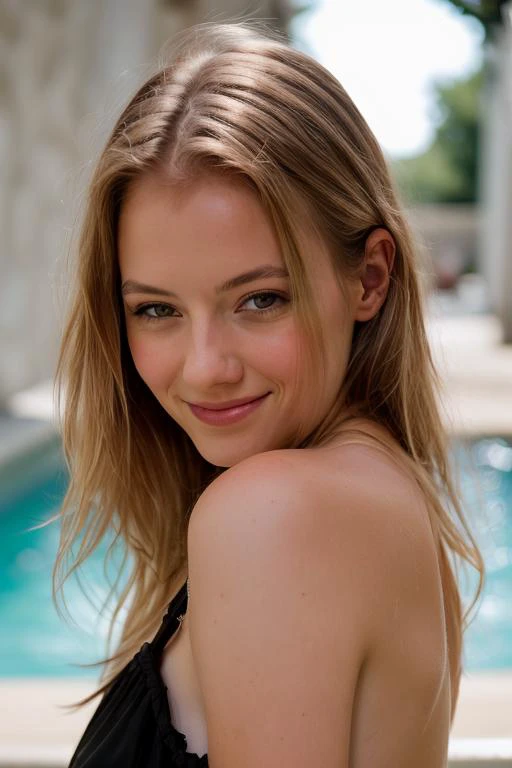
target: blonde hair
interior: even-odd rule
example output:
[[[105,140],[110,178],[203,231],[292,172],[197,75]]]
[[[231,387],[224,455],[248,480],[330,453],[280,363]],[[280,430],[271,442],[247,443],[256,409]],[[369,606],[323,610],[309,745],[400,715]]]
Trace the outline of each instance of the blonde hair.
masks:
[[[76,293],[63,338],[57,380],[66,390],[62,437],[71,478],[61,513],[61,540],[54,573],[55,592],[95,549],[109,530],[130,555],[129,576],[117,600],[112,624],[122,607],[129,607],[116,653],[105,661],[102,692],[155,628],[173,592],[186,574],[186,535],[189,516],[198,496],[219,471],[201,457],[186,433],[168,416],[139,377],[131,359],[124,330],[116,252],[116,230],[120,208],[129,186],[143,175],[158,170],[175,183],[185,183],[203,171],[233,173],[252,185],[272,218],[290,276],[297,307],[304,324],[314,336],[319,326],[310,298],[298,220],[304,205],[328,246],[339,275],[348,275],[360,265],[368,232],[379,226],[387,229],[396,243],[395,265],[386,303],[371,322],[356,324],[347,373],[336,407],[300,445],[319,445],[338,429],[350,436],[357,427],[353,415],[384,425],[427,499],[443,588],[452,693],[452,717],[458,692],[464,622],[455,566],[462,560],[477,568],[482,585],[483,561],[467,525],[449,471],[447,441],[436,398],[437,380],[425,332],[415,248],[379,145],[364,120],[339,82],[312,58],[245,24],[197,26],[179,41],[166,65],[141,87],[120,116],[100,158],[91,183],[79,247]],[[66,565],[76,542],[80,544],[71,566]]]

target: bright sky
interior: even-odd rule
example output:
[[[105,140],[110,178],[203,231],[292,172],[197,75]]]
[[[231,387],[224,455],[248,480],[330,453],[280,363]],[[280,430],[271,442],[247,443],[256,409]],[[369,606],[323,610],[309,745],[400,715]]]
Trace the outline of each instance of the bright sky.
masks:
[[[392,156],[416,154],[426,148],[433,136],[436,116],[432,88],[434,80],[449,81],[474,71],[482,60],[482,31],[477,21],[461,14],[450,4],[441,0],[315,0],[315,11],[298,17],[294,29],[297,45],[305,48],[338,78],[365,117],[385,151]]]

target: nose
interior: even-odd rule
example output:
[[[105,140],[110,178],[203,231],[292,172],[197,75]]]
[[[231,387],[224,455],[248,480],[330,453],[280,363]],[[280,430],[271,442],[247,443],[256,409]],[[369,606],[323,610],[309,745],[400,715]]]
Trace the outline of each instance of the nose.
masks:
[[[244,369],[240,350],[229,331],[221,323],[207,322],[195,326],[192,331],[183,362],[182,377],[189,390],[199,396],[220,385],[225,384],[236,384],[242,379]]]

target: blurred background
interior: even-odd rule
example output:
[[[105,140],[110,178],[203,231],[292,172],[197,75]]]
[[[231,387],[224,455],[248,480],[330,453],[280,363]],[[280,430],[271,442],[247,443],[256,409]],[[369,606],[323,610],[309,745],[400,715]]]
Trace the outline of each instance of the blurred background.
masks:
[[[72,665],[101,658],[107,620],[96,612],[108,589],[99,554],[83,577],[86,590],[71,582],[67,594],[74,625],[60,620],[52,604],[50,574],[58,537],[56,525],[32,530],[57,510],[67,482],[52,408],[52,380],[67,295],[67,272],[87,182],[97,156],[123,104],[152,71],[166,41],[183,28],[199,22],[263,19],[334,72],[358,106],[383,148],[422,249],[421,267],[428,296],[428,331],[443,380],[443,406],[453,445],[453,461],[461,466],[467,513],[486,559],[488,577],[477,617],[468,631],[465,650],[465,678],[451,746],[451,762],[462,766],[478,752],[512,757],[512,1],[497,0],[258,0],[0,0],[0,554],[0,695],[9,700],[9,715],[0,719],[0,765],[63,765],[88,714],[64,718],[55,708],[91,691],[98,672]],[[468,601],[473,583],[470,576],[460,582]]]

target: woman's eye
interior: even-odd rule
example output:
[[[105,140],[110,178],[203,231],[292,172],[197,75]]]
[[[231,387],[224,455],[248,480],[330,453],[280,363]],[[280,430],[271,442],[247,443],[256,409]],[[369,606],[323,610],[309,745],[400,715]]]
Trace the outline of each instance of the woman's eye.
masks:
[[[156,320],[175,316],[176,310],[170,305],[158,303],[153,303],[151,304],[146,304],[138,307],[134,312],[135,315],[151,320]]]
[[[275,292],[268,291],[253,294],[245,299],[242,305],[243,308],[252,311],[266,312],[279,309],[287,302],[285,297]]]

